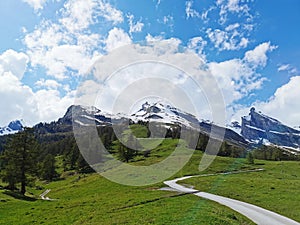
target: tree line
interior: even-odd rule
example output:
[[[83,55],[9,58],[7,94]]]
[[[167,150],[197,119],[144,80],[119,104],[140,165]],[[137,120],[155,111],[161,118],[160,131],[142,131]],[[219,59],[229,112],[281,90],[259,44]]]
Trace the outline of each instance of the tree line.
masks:
[[[79,173],[88,173],[93,172],[93,170],[82,155],[79,150],[72,132],[67,127],[63,127],[60,132],[51,132],[59,129],[52,123],[44,128],[41,123],[38,128],[25,128],[24,131],[0,139],[0,176],[3,182],[7,183],[7,188],[11,190],[15,190],[19,189],[23,195],[26,191],[26,186],[33,185],[35,180],[39,179],[41,180],[52,181],[61,177],[58,172],[58,163],[61,171],[75,171]],[[140,121],[139,123],[130,125],[127,130],[122,132],[123,143],[118,139],[114,131],[115,127],[109,126],[97,127],[99,137],[107,150],[121,161],[128,162],[133,160],[138,156],[149,157],[151,153],[151,149],[145,149],[142,151],[137,151],[138,143],[135,138],[148,138],[151,134],[149,127],[149,123]],[[248,162],[253,163],[254,159],[276,160],[291,159],[281,149],[269,146],[263,146],[251,151],[251,155],[246,153],[250,150],[227,141],[222,141],[218,156],[235,157],[247,157]],[[194,148],[204,152],[209,141],[209,137],[206,133],[190,132],[186,143],[187,147]],[[177,125],[172,125],[166,131],[165,138],[179,139],[181,134],[181,127]],[[47,130],[51,130],[50,134]]]

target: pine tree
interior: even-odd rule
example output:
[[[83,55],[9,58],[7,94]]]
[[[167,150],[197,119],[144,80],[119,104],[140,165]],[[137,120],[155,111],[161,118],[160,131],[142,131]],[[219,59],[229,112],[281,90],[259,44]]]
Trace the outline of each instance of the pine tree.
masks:
[[[86,161],[82,155],[80,153],[76,163],[77,167],[76,170],[81,173],[90,173],[94,172],[94,171]]]
[[[58,175],[56,171],[55,161],[55,157],[53,155],[49,154],[44,158],[44,159],[42,163],[41,174],[42,179],[49,180],[47,181],[52,181],[54,178],[58,176]]]
[[[246,157],[248,165],[249,164],[254,164],[254,158],[252,152],[248,152]]]
[[[33,129],[28,128],[24,128],[24,131],[18,133],[12,136],[12,137],[8,142],[6,146],[4,154],[2,155],[2,159],[4,162],[4,167],[1,172],[1,177],[3,181],[8,183],[8,188],[12,190],[16,189],[16,186],[19,182],[21,185],[20,193],[24,195],[26,191],[26,186],[29,184],[31,176],[37,176],[37,162],[38,144],[34,137],[33,133]]]
[[[128,163],[129,161],[129,160],[133,159],[136,154],[136,150],[133,150],[125,146],[121,143],[118,140],[117,147],[119,159]]]

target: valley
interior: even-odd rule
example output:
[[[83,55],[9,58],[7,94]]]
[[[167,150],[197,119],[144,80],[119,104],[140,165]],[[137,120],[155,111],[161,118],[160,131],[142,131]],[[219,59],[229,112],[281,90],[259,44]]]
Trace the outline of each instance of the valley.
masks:
[[[55,122],[37,124],[32,130],[40,145],[40,159],[39,166],[45,166],[45,157],[49,158],[55,162],[55,173],[49,177],[44,175],[43,170],[33,183],[28,183],[25,195],[21,195],[17,190],[12,191],[6,189],[6,183],[0,183],[0,219],[0,224],[141,224],[253,224],[253,221],[225,206],[190,194],[164,190],[165,186],[164,181],[154,184],[137,187],[122,185],[110,181],[93,171],[94,165],[89,166],[82,156],[76,144],[72,131],[73,125],[87,129],[95,125],[100,139],[114,158],[133,166],[147,166],[154,165],[167,159],[172,153],[176,147],[180,146],[193,153],[188,162],[168,179],[198,175],[202,176],[179,181],[178,183],[202,191],[254,204],[300,222],[299,211],[299,193],[300,179],[299,162],[295,154],[287,155],[286,150],[275,145],[265,145],[250,141],[234,131],[203,121],[196,125],[197,120],[193,116],[169,107],[167,112],[162,108],[148,106],[139,112],[138,119],[132,119],[128,128],[122,131],[123,143],[115,137],[112,121],[123,124],[127,119],[122,116],[113,116],[95,108],[86,108],[79,106],[71,106],[64,116]],[[210,166],[203,171],[199,171],[199,164],[204,155],[210,132],[214,125],[218,134],[224,133],[224,138],[217,156]],[[195,149],[191,148],[191,144],[187,140],[179,139],[181,130],[185,125],[190,130],[198,126]],[[138,138],[141,150],[137,151],[126,146],[132,135]],[[164,140],[155,136],[151,132],[152,126],[166,131]],[[47,190],[51,190],[47,195],[48,201],[41,199],[40,195]],[[13,134],[9,136],[2,136],[1,140],[5,142],[17,135]],[[168,117],[167,121],[162,117],[152,116],[157,113]],[[248,156],[249,152],[253,155],[254,159],[249,160]],[[248,171],[263,170],[257,173],[248,173]],[[265,157],[269,161],[259,159]],[[217,174],[212,176],[205,176],[211,174]]]

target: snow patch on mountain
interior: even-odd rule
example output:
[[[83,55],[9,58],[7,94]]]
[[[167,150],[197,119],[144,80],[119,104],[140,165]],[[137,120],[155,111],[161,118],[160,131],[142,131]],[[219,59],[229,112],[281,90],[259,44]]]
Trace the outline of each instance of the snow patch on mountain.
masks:
[[[276,119],[275,119],[255,110],[255,108],[251,108],[249,115],[242,117],[241,133],[244,138],[253,143],[259,144],[270,145],[272,144],[277,146],[286,148],[287,147],[298,151],[300,146],[300,131],[296,129],[286,126]]]
[[[13,134],[18,132],[22,130],[25,125],[24,121],[22,120],[13,120],[15,121],[11,121],[7,126],[1,127],[0,128],[0,135],[4,135]]]
[[[168,124],[179,124],[184,125],[187,127],[191,127],[195,128],[200,125],[199,124],[199,120],[193,115],[182,111],[181,110],[171,106],[168,104],[160,101],[152,104],[150,104],[147,102],[142,105],[141,109],[140,109],[135,113],[130,116],[131,117],[129,118],[135,122],[142,121],[151,121],[163,123]]]

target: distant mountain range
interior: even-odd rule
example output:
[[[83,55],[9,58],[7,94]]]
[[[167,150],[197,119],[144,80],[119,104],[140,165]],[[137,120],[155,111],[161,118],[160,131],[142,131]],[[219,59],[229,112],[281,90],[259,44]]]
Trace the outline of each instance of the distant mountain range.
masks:
[[[24,126],[24,121],[22,120],[17,120],[10,122],[7,126],[3,127],[0,127],[0,135],[3,135],[12,134],[22,130]]]
[[[288,148],[299,149],[300,143],[300,131],[282,124],[281,122],[275,119],[256,111],[255,108],[251,108],[248,116],[242,116],[241,135],[251,142],[259,144],[266,144],[264,145],[272,144]]]
[[[129,121],[135,123],[139,121],[154,121],[163,124],[167,127],[173,125],[185,126],[190,129],[196,129],[205,134],[210,134],[212,127],[214,128],[215,138],[222,138],[222,135],[225,134],[224,139],[232,143],[245,146],[258,145],[274,145],[300,153],[300,130],[295,129],[287,126],[275,119],[258,112],[253,108],[251,108],[249,115],[241,117],[241,123],[235,122],[226,127],[217,126],[211,122],[203,120],[199,120],[193,115],[162,102],[151,103],[145,102],[138,111],[130,115],[106,113],[95,107],[75,105],[70,106],[64,116],[57,121],[49,124],[43,123],[38,124],[34,127],[39,128],[39,132],[60,132],[71,131],[73,126],[88,126],[92,125],[101,126],[111,125],[113,123],[121,123]],[[0,135],[14,133],[22,129],[22,121],[17,120],[12,122],[6,127],[0,129]]]

